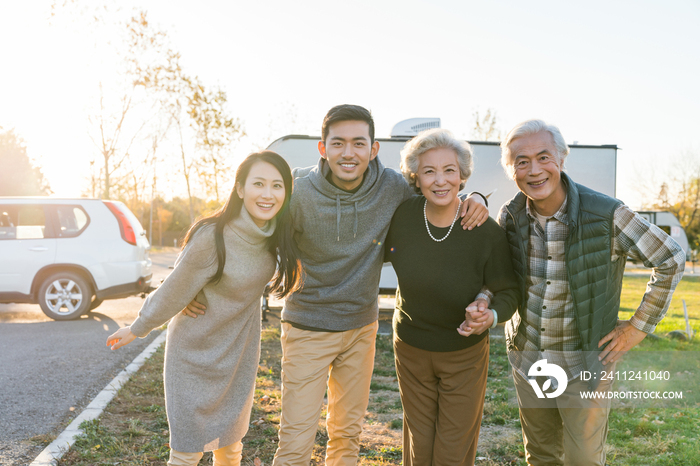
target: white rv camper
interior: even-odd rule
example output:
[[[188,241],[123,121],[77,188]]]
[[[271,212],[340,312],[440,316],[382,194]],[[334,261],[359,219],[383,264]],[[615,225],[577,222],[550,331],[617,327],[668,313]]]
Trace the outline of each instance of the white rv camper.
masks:
[[[501,206],[512,198],[518,191],[516,184],[508,178],[500,164],[500,146],[497,142],[468,141],[472,147],[474,155],[474,170],[463,192],[479,191],[488,197],[490,215],[495,218]],[[615,198],[617,149],[616,145],[593,146],[589,145],[572,145],[565,164],[565,169],[574,181]],[[440,119],[410,119],[398,123],[392,131],[392,138],[376,138],[380,145],[378,156],[385,166],[399,170],[400,160],[400,151],[408,140],[423,130],[440,126]],[[291,167],[306,167],[317,164],[320,156],[317,147],[321,136],[289,135],[280,138],[271,143],[267,149],[277,152],[285,158]],[[381,294],[394,294],[397,284],[396,276],[390,264],[384,264],[380,285]]]

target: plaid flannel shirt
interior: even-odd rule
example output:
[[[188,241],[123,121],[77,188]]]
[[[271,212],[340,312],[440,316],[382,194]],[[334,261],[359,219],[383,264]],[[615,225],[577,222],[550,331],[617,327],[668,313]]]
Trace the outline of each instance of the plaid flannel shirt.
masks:
[[[514,340],[515,351],[509,353],[509,361],[524,378],[528,378],[527,372],[532,364],[540,359],[546,358],[549,363],[555,363],[565,370],[570,380],[577,378],[584,368],[582,345],[576,323],[565,260],[565,241],[568,235],[567,200],[552,217],[548,218],[544,230],[537,220],[528,200],[527,213],[530,223],[527,283],[527,300],[523,325]],[[622,203],[614,212],[614,233],[612,249],[612,260],[625,260],[628,256],[643,263],[647,267],[652,268],[651,277],[641,303],[630,321],[631,325],[646,333],[651,333],[664,316],[670,303],[673,292],[681,278],[685,264],[685,253],[675,241],[655,225],[651,224]],[[506,332],[514,333],[520,323],[520,313],[516,313],[506,325]]]

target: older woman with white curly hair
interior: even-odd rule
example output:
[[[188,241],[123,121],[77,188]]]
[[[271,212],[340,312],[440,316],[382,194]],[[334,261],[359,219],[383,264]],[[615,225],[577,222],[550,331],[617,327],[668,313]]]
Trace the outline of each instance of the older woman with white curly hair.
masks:
[[[455,227],[461,204],[460,194],[473,170],[471,147],[442,128],[424,131],[407,143],[402,152],[401,169],[406,179],[419,195],[402,203],[393,217],[385,247],[385,258],[396,270],[399,286],[393,323],[396,370],[404,412],[403,465],[473,465],[483,410],[489,355],[488,328],[511,317],[517,307],[518,295],[505,234],[491,217],[481,227],[471,230]],[[494,293],[490,309],[483,318],[471,319],[483,323],[467,326],[464,311],[484,286]]]

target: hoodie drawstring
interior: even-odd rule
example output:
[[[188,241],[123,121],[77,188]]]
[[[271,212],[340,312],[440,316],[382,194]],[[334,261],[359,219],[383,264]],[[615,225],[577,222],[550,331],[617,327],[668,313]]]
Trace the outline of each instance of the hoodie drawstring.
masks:
[[[340,231],[341,213],[340,198],[339,194],[336,194],[336,199],[337,219],[337,242],[339,242],[340,236]]]
[[[339,242],[340,238],[341,209],[340,199],[340,195],[336,193],[336,199],[337,221],[337,242]],[[357,234],[358,228],[358,210],[357,201],[353,202],[354,208],[354,221],[353,232],[353,236],[355,239]]]
[[[356,238],[358,226],[358,216],[357,201],[355,201],[354,204],[354,212],[355,216],[354,221],[354,228],[353,233],[354,231],[354,238]]]

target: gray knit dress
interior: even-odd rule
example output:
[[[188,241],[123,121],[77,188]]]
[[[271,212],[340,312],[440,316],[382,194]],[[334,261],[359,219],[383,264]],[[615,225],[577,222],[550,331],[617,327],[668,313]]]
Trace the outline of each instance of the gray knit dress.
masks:
[[[241,214],[224,227],[226,259],[223,277],[217,285],[206,284],[217,268],[213,226],[204,227],[195,234],[178,259],[174,270],[159,288],[148,297],[130,329],[136,336],[143,337],[170,319],[166,344],[164,374],[166,407],[170,430],[170,447],[179,452],[198,452],[214,450],[230,445],[242,439],[248,428],[260,351],[261,308],[260,298],[275,269],[275,259],[264,244],[274,231],[274,219],[261,230],[253,221],[246,209],[242,207]],[[179,313],[194,297],[207,306],[206,314],[194,319]]]

